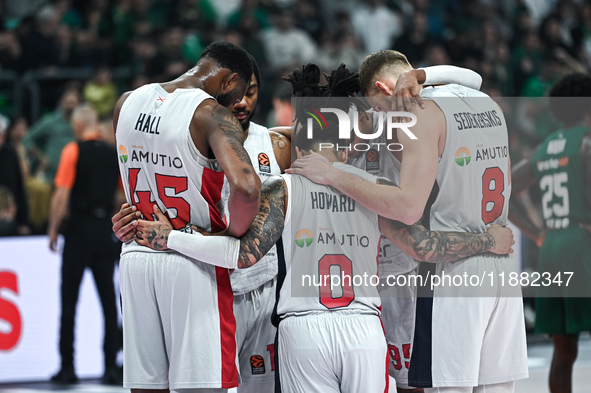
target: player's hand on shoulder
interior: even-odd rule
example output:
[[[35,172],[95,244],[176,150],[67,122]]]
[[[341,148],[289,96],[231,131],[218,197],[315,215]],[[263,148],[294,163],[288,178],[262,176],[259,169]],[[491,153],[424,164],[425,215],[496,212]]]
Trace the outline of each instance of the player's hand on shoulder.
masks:
[[[125,202],[121,207],[119,212],[116,213],[112,218],[112,229],[119,240],[125,243],[131,240],[135,237],[137,230],[138,220],[142,214],[138,211],[136,206],[132,206]]]
[[[151,248],[158,251],[168,250],[167,242],[169,234],[173,229],[172,225],[170,221],[157,205],[153,205],[153,210],[156,217],[156,221],[138,220],[136,242],[141,245]]]
[[[494,247],[491,250],[492,253],[499,254],[504,254],[513,253],[512,247],[515,243],[514,237],[513,233],[511,229],[497,224],[493,224],[487,231],[488,234],[493,236],[495,243]]]
[[[401,111],[412,112],[417,109],[416,103],[421,108],[425,108],[422,98],[419,96],[422,88],[418,81],[418,70],[410,70],[401,74],[396,83],[396,86],[392,95],[392,111]]]
[[[325,185],[329,184],[334,168],[329,160],[325,157],[315,152],[310,152],[312,153],[302,156],[293,162],[290,168],[286,169],[286,173],[302,175],[315,183]]]

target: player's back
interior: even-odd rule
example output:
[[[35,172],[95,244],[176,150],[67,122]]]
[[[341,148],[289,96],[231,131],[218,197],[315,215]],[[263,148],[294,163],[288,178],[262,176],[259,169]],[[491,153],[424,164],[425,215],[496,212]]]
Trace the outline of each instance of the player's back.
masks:
[[[425,90],[420,96],[434,101],[442,110],[445,116],[447,130],[444,150],[439,162],[436,181],[430,202],[435,195],[434,203],[427,207],[428,220],[424,220],[430,230],[461,231],[476,233],[484,233],[489,225],[494,223],[503,225],[507,224],[508,206],[511,189],[509,182],[510,171],[507,126],[503,115],[498,105],[484,93],[458,85],[449,85]]]
[[[378,137],[369,141],[371,148],[366,151],[357,152],[353,157],[350,153],[347,163],[357,168],[364,170],[370,174],[388,179],[395,185],[399,185],[401,163],[387,147],[389,144],[385,133],[381,133]],[[417,267],[417,262],[403,252],[399,248],[383,235],[380,242],[380,258],[379,265],[381,278],[390,275],[396,275],[410,272]],[[380,112],[368,112],[373,118],[373,132],[376,134],[380,127],[384,127],[385,116],[380,116]],[[364,149],[364,145],[360,145],[360,149]],[[392,149],[398,148],[393,145]]]
[[[585,169],[580,156],[580,149],[582,141],[585,135],[591,132],[588,127],[574,127],[569,129],[555,132],[548,136],[538,148],[534,158],[533,167],[542,195],[542,211],[545,225],[548,230],[557,230],[577,227],[582,223],[591,223],[591,205],[588,199],[588,194],[585,185]]]
[[[318,185],[301,176],[295,175],[284,175],[289,197],[284,231],[282,237],[284,244],[284,258],[280,258],[280,265],[284,260],[286,276],[281,288],[277,310],[278,316],[303,315],[313,312],[345,310],[357,310],[365,313],[378,314],[380,305],[376,281],[371,284],[369,276],[377,275],[378,267],[377,262],[380,234],[377,215],[331,187]],[[333,163],[342,169],[374,182],[376,178],[359,169],[340,163]]]
[[[124,188],[128,202],[137,206],[147,219],[151,219],[155,202],[168,215],[175,229],[180,229],[191,223],[215,232],[225,228],[221,202],[222,188],[226,186],[224,175],[216,160],[208,159],[201,154],[193,143],[189,128],[196,109],[203,101],[212,97],[200,89],[178,89],[171,93],[166,92],[159,84],[150,84],[139,88],[130,94],[122,106],[117,126],[116,134],[119,153],[119,165]],[[123,252],[134,250],[149,252],[148,248],[142,247],[133,241],[124,246]]]

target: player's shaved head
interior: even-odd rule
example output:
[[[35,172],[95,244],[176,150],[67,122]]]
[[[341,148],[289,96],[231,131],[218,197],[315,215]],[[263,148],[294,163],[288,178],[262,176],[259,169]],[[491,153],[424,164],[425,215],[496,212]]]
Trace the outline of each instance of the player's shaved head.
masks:
[[[383,50],[374,53],[366,57],[360,67],[359,74],[359,88],[361,93],[365,96],[377,90],[375,85],[376,81],[383,80],[385,77],[397,79],[403,72],[413,69],[405,55],[395,50]]]
[[[231,43],[222,41],[213,43],[207,46],[199,58],[198,63],[206,59],[211,59],[221,67],[237,73],[244,83],[248,84],[251,78],[253,71],[253,67],[251,59],[245,50]]]

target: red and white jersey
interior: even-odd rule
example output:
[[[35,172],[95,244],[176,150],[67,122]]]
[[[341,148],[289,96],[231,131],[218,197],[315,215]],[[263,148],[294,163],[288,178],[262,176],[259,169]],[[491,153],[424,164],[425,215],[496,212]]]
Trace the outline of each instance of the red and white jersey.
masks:
[[[507,225],[509,199],[511,192],[507,127],[502,111],[495,101],[482,92],[458,85],[447,85],[441,87],[425,89],[420,96],[434,101],[445,115],[447,131],[444,151],[441,156],[438,167],[435,189],[437,195],[428,215],[430,230],[459,231],[474,233],[484,233],[491,224]]]
[[[222,202],[223,188],[228,186],[223,171],[215,159],[208,159],[200,153],[193,143],[189,129],[195,110],[204,100],[213,98],[200,89],[178,89],[169,94],[158,84],[149,84],[134,90],[122,106],[116,132],[119,156],[119,163],[122,180],[128,202],[137,206],[140,212],[148,219],[152,218],[153,204],[157,203],[161,210],[167,214],[175,229],[182,229],[190,223],[214,232],[226,228],[224,206]],[[123,253],[131,251],[155,252],[132,241],[123,245]]]
[[[131,241],[123,245],[121,271],[123,304],[133,304],[139,312],[126,314],[124,326],[145,326],[146,339],[126,339],[127,352],[131,357],[127,383],[129,387],[145,388],[152,387],[176,389],[189,388],[230,388],[238,386],[238,371],[236,365],[235,317],[232,311],[233,297],[228,269],[221,268],[170,252],[158,252]],[[133,91],[122,106],[116,131],[120,170],[128,202],[137,206],[146,218],[151,218],[155,202],[168,216],[175,229],[183,229],[190,223],[214,232],[225,229],[222,195],[227,184],[224,174],[216,160],[208,159],[199,152],[193,143],[189,128],[196,109],[203,101],[213,97],[198,89],[178,89],[169,94],[158,84],[150,84]],[[153,369],[142,371],[147,363],[142,361],[142,344],[150,348],[148,357],[158,372]],[[181,362],[192,357],[200,358],[193,363],[198,367],[189,368]],[[158,320],[162,323],[146,325],[145,320]]]
[[[282,283],[277,304],[277,314],[281,318],[325,311],[349,310],[378,315],[381,305],[377,285],[379,241],[381,236],[378,224],[378,216],[362,205],[332,187],[316,184],[301,175],[282,175],[286,183],[288,194],[288,203],[282,236],[283,254],[279,256],[280,275],[285,275],[277,280]],[[374,183],[377,178],[362,170],[340,163],[332,163],[336,167]]]

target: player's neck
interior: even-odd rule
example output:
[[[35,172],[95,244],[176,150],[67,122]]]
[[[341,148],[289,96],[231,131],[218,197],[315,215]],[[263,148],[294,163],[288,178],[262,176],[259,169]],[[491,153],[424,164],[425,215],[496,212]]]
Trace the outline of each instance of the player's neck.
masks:
[[[321,149],[315,152],[317,153],[328,159],[331,163],[342,162],[343,162],[335,150],[331,149]]]
[[[161,86],[169,93],[179,88],[183,88],[194,89],[198,88],[208,92],[208,86],[215,86],[219,85],[220,74],[219,73],[219,67],[214,67],[209,63],[205,63],[203,64],[199,64],[194,67],[176,79],[165,83],[161,83]]]
[[[245,142],[247,138],[248,138],[250,126],[250,121],[249,121],[246,127],[247,128],[243,128],[244,136],[244,137]]]

